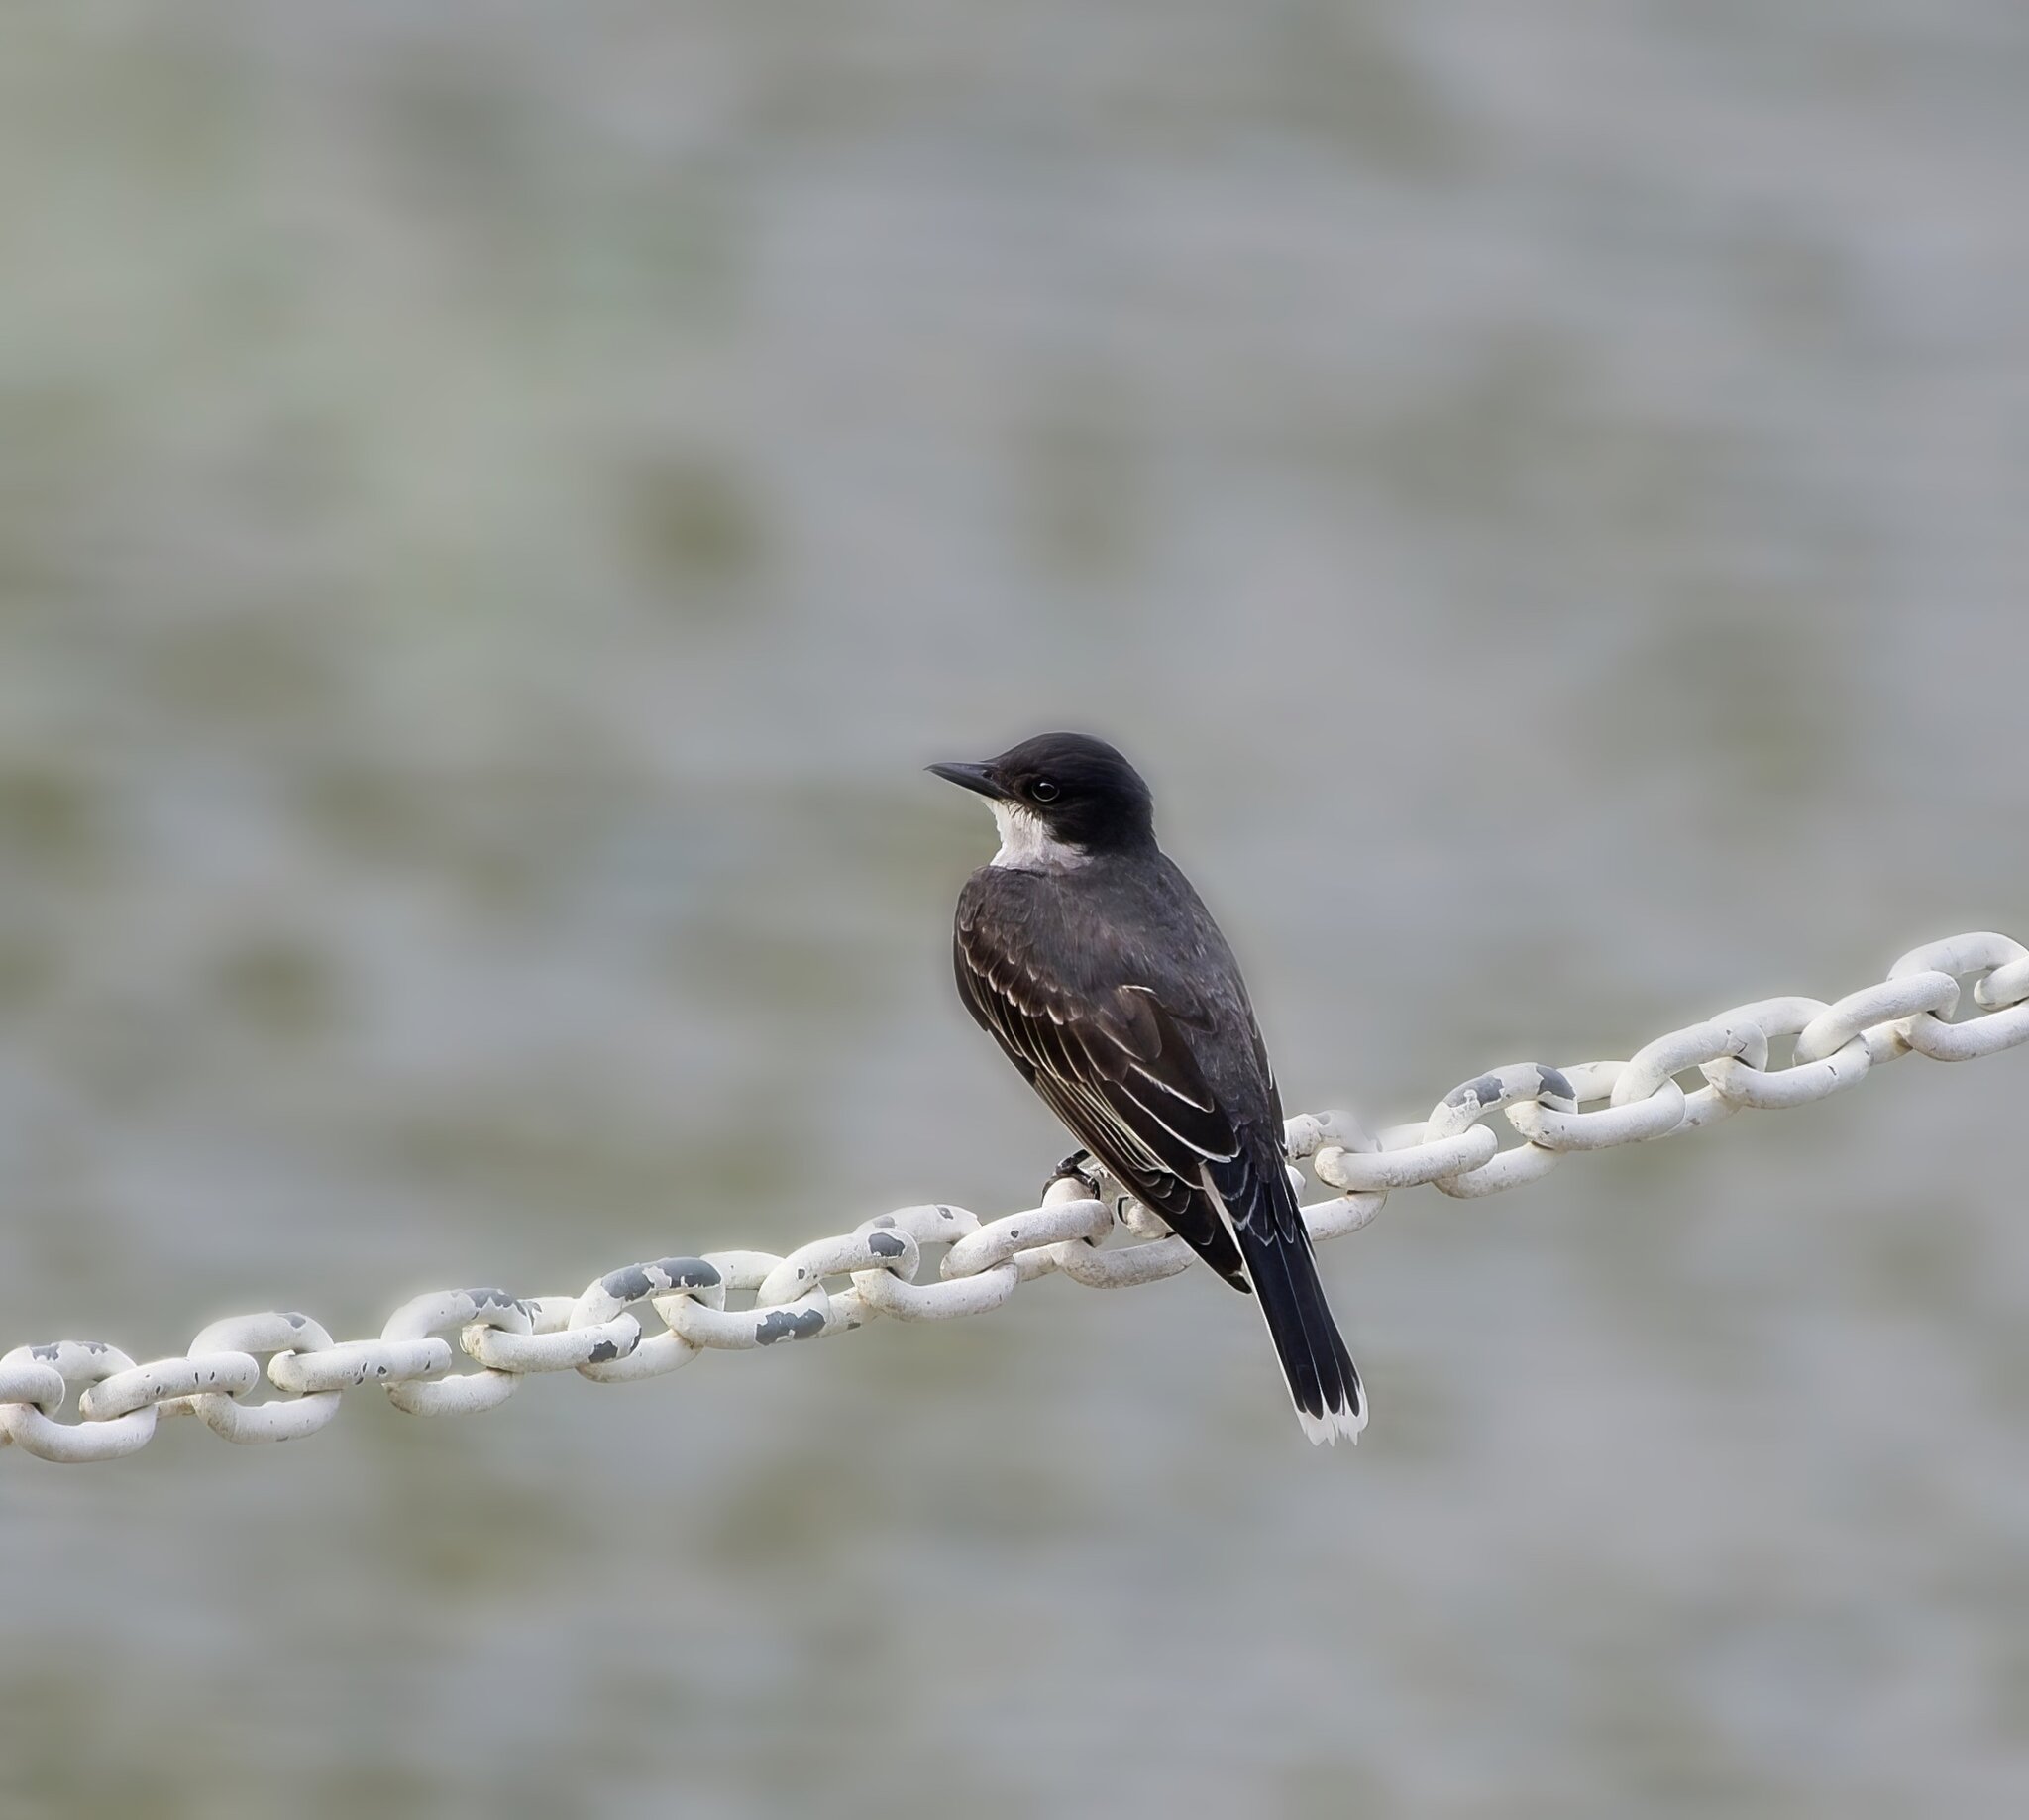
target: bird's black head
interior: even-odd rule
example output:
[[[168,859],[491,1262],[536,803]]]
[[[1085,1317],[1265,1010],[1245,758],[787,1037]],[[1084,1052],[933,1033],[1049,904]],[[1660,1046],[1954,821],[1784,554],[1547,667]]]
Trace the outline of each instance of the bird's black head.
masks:
[[[930,765],[932,773],[989,798],[1002,826],[1004,852],[1017,850],[1020,838],[1031,833],[1045,865],[1052,849],[1086,855],[1153,845],[1152,801],[1147,785],[1122,755],[1108,742],[1080,733],[1050,733],[1035,736],[985,762]]]

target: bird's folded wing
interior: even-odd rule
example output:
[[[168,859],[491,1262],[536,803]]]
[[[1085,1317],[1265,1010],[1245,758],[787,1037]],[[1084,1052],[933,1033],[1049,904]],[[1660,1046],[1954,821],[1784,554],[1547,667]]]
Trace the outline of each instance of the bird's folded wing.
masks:
[[[1195,1061],[1177,1016],[1145,985],[1124,982],[1098,990],[1069,990],[1046,966],[990,925],[961,920],[956,939],[956,968],[961,995],[977,1019],[988,1028],[1074,1132],[1137,1197],[1175,1222],[1190,1215],[1206,1164],[1227,1165],[1241,1155],[1240,1140]]]

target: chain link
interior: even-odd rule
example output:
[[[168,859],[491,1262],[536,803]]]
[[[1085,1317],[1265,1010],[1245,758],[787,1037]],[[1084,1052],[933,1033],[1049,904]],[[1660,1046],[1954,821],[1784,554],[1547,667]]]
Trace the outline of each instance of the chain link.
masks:
[[[60,1463],[117,1458],[149,1444],[161,1418],[194,1414],[223,1439],[244,1443],[295,1440],[335,1419],[344,1392],[374,1384],[411,1415],[473,1414],[504,1402],[530,1373],[571,1371],[603,1384],[663,1375],[711,1350],[745,1350],[847,1333],[877,1318],[941,1322],[1003,1306],[1021,1284],[1055,1272],[1095,1289],[1151,1283],[1189,1268],[1193,1253],[1148,1212],[1118,1194],[1095,1200],[1080,1179],[1060,1177],[1035,1208],[987,1221],[951,1205],[908,1206],[780,1256],[752,1249],[673,1256],[609,1271],[577,1296],[516,1297],[492,1288],[433,1291],[402,1304],[375,1338],[339,1342],[307,1315],[267,1312],[231,1317],[204,1328],[184,1354],[139,1363],[105,1342],[66,1340],[16,1348],[0,1357],[0,1443]],[[1484,1072],[1447,1093],[1424,1120],[1369,1133],[1346,1112],[1297,1116],[1286,1126],[1288,1153],[1336,1194],[1303,1211],[1319,1242],[1363,1228],[1395,1190],[1429,1184],[1451,1196],[1477,1198],[1539,1179],[1569,1155],[1700,1129],[1742,1110],[1798,1107],[1856,1085],[1881,1064],[1912,1052],[1945,1062],[1980,1058],[2029,1041],[2029,949],[1998,933],[1975,932],[1927,944],[1900,957],[1883,980],[1831,1003],[1796,996],[1762,999],[1660,1036],[1630,1057],[1557,1068],[1523,1062]],[[1498,1111],[1524,1141],[1505,1149],[1486,1120]],[[1789,1065],[1769,1066],[1771,1042],[1794,1038]],[[925,1251],[942,1248],[936,1279],[918,1282]],[[1966,978],[1977,1012],[1954,1021]],[[75,1386],[79,1421],[55,1419]],[[1140,1237],[1108,1246],[1118,1227]],[[278,1394],[257,1403],[247,1399],[265,1384]],[[453,1371],[461,1350],[479,1368]]]

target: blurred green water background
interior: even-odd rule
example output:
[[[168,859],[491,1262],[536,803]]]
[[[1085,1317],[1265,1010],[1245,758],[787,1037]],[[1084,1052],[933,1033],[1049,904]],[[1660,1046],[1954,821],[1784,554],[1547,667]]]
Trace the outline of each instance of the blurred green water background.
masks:
[[[1985,925],[2028,937],[2029,23],[2011,4],[1024,6],[234,5],[15,12],[0,47],[0,1334],[176,1351],[213,1315],[280,1304],[365,1334],[409,1292],[477,1280],[545,1293],[676,1248],[790,1244],[908,1200],[1018,1207],[1065,1145],[951,999],[947,906],[991,830],[918,767],[1059,723],[1111,730],[1155,779],[1166,832],[1246,956],[1289,1103],[1408,1118],[1485,1064],[1601,1056],[1754,995],[1848,990],[1916,940]],[[1356,1455],[1302,1446],[1248,1310],[1206,1278],[1105,1299],[1044,1283],[991,1319],[726,1361],[631,1390],[543,1380],[485,1420],[430,1426],[365,1401],[301,1447],[243,1451],[179,1423],[128,1463],[75,1472],[0,1455],[0,1810],[10,1815],[701,1814],[2013,1815],[2029,1800],[2029,1270],[2019,1054],[1952,1071],[1915,1061],[1817,1109],[1593,1159],[1492,1204],[1406,1195],[1325,1265],[1377,1408]]]

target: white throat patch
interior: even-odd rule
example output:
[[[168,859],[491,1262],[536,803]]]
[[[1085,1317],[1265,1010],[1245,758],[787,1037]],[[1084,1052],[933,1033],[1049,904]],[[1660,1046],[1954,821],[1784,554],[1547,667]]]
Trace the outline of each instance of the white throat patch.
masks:
[[[999,868],[1058,873],[1084,864],[1089,857],[1086,850],[1056,839],[1040,816],[1022,804],[995,799],[989,803],[999,829],[1002,844],[990,863]]]

